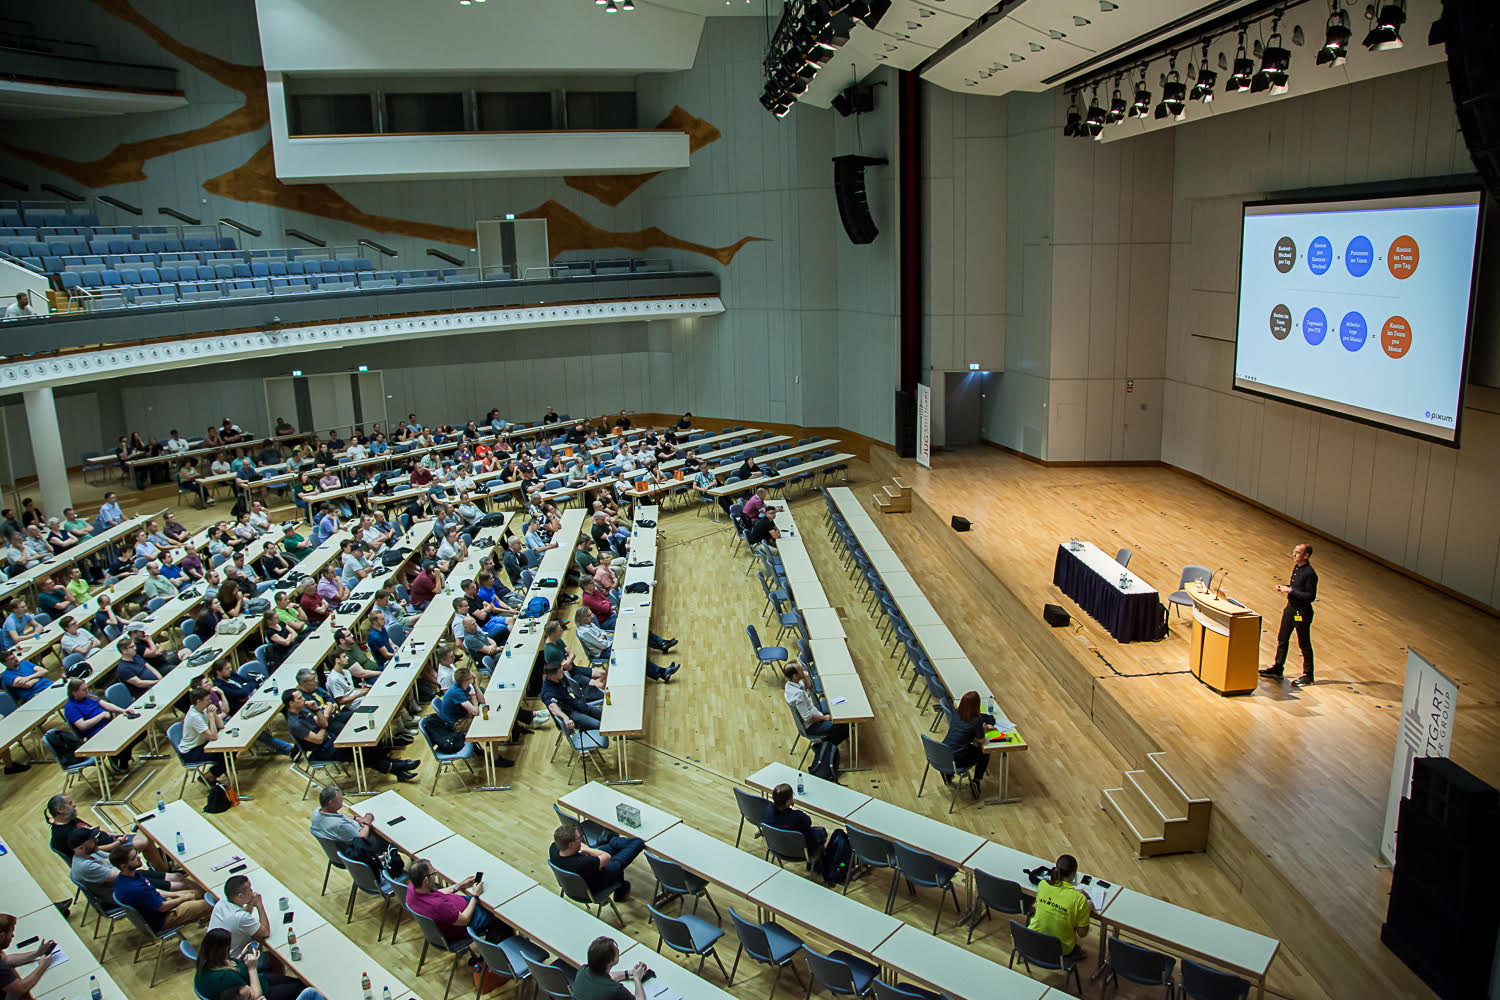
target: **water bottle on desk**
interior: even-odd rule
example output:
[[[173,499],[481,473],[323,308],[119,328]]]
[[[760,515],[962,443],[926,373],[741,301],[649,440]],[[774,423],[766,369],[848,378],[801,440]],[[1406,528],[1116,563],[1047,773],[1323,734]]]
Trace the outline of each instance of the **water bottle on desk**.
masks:
[[[382,996],[382,1000],[392,1000],[392,993],[390,988],[388,985],[383,987]]]
[[[290,956],[293,961],[300,961],[302,957],[301,950],[297,942],[297,938],[294,928],[288,926],[288,935],[287,939]]]
[[[157,799],[157,810],[158,814],[163,814],[166,807],[163,794],[159,789]]]
[[[91,1000],[102,1000],[102,990],[98,982],[96,975],[90,975],[89,979],[90,993]]]
[[[805,794],[805,788],[803,774],[799,771],[797,774],[797,783],[796,787],[798,796]]]
[[[372,995],[371,980],[368,972],[363,972],[361,976],[361,987],[364,1000],[372,1000]]]
[[[182,832],[177,830],[175,843],[177,853],[180,856],[185,854],[185,843]]]

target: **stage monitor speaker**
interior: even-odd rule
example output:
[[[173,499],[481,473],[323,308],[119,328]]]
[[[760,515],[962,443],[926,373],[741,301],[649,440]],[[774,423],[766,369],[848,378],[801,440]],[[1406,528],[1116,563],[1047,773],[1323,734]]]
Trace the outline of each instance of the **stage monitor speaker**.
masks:
[[[1071,617],[1067,611],[1060,606],[1052,604],[1045,604],[1043,613],[1045,622],[1054,628],[1067,627],[1071,621]]]
[[[954,531],[959,532],[965,532],[971,529],[972,523],[967,519],[961,516],[953,515],[951,519],[951,526]]]
[[[1443,38],[1448,59],[1450,85],[1462,134],[1473,162],[1491,196],[1500,198],[1500,5],[1491,0],[1442,0],[1442,18],[1435,27]]]
[[[851,242],[857,245],[864,245],[873,242],[879,233],[870,211],[865,188],[864,171],[867,166],[887,164],[887,159],[852,154],[834,157],[835,173],[835,191],[842,224]]]

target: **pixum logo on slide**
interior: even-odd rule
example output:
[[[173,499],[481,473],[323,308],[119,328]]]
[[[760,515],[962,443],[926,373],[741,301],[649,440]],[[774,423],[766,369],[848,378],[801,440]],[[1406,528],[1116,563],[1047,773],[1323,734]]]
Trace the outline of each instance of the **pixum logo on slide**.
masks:
[[[1442,423],[1452,424],[1455,418],[1451,415],[1435,413],[1429,410],[1424,412],[1425,417],[1430,420]]]

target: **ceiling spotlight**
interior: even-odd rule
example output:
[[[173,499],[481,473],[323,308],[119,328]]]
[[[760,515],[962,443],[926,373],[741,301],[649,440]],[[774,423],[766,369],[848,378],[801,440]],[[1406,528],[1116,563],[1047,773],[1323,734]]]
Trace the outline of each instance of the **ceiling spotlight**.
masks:
[[[1071,99],[1067,110],[1065,126],[1063,132],[1064,137],[1087,137],[1088,133],[1082,124],[1082,119],[1077,102],[1076,93]]]
[[[1135,89],[1133,99],[1127,113],[1127,117],[1138,117],[1143,118],[1151,111],[1152,94],[1147,88],[1145,76],[1145,67],[1142,67],[1142,76]]]
[[[1086,115],[1085,122],[1088,135],[1096,140],[1100,139],[1106,119],[1107,114],[1104,108],[1099,105],[1097,88],[1093,93],[1090,104]]]
[[[876,28],[881,20],[890,9],[892,5],[892,0],[856,0],[848,5],[847,12],[850,16],[860,21],[872,30]]]
[[[1274,95],[1283,94],[1288,90],[1288,71],[1291,55],[1290,50],[1282,46],[1282,37],[1276,29],[1277,20],[1273,19],[1272,32],[1263,51],[1260,68],[1252,78],[1251,87],[1252,93],[1268,92]]]
[[[1401,28],[1406,19],[1405,0],[1398,2],[1384,5],[1377,16],[1373,5],[1366,7],[1366,17],[1372,21],[1371,29],[1364,39],[1363,44],[1366,48],[1377,51],[1396,49],[1403,47]]]
[[[1120,80],[1117,78],[1109,109],[1105,117],[1106,124],[1116,124],[1124,120],[1127,110],[1127,102],[1123,97],[1119,87]]]
[[[1099,5],[1101,13],[1102,12],[1108,13],[1119,9],[1119,4],[1110,0],[1100,0]]]
[[[618,13],[619,9],[616,5],[615,0],[607,0],[605,9],[605,13]]]
[[[1248,89],[1255,70],[1254,62],[1247,56],[1244,44],[1245,31],[1241,29],[1239,37],[1239,43],[1233,63],[1231,72],[1226,83],[1226,91],[1235,92]]]
[[[1325,34],[1325,41],[1316,56],[1316,65],[1337,67],[1345,64],[1352,35],[1347,12],[1343,9],[1338,0],[1334,0],[1333,9],[1327,22]]]
[[[1091,20],[1074,14],[1073,19],[1074,27],[1083,27],[1091,24]]]
[[[1207,104],[1212,102],[1214,97],[1214,91],[1217,81],[1217,72],[1209,68],[1208,56],[1209,52],[1209,42],[1205,41],[1203,51],[1203,64],[1196,77],[1196,81],[1189,94],[1189,100]],[[1190,66],[1190,76],[1192,75]]]
[[[621,6],[624,11],[634,11],[635,7],[634,0],[622,0]],[[484,2],[484,0],[476,0],[476,2]]]
[[[1155,118],[1159,120],[1171,117],[1179,121],[1185,117],[1185,108],[1187,96],[1187,86],[1181,80],[1178,72],[1175,68],[1175,55],[1169,55],[1169,72],[1162,77],[1163,96],[1155,111]]]

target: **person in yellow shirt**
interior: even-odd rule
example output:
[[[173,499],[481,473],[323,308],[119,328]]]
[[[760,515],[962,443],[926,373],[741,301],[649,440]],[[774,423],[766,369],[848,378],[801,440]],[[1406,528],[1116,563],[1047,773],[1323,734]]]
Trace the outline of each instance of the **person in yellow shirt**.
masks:
[[[1073,886],[1077,873],[1077,861],[1072,855],[1064,854],[1059,857],[1048,880],[1038,884],[1034,912],[1028,926],[1032,930],[1056,937],[1060,942],[1062,955],[1081,961],[1084,954],[1077,941],[1088,934],[1092,905],[1085,894]]]

